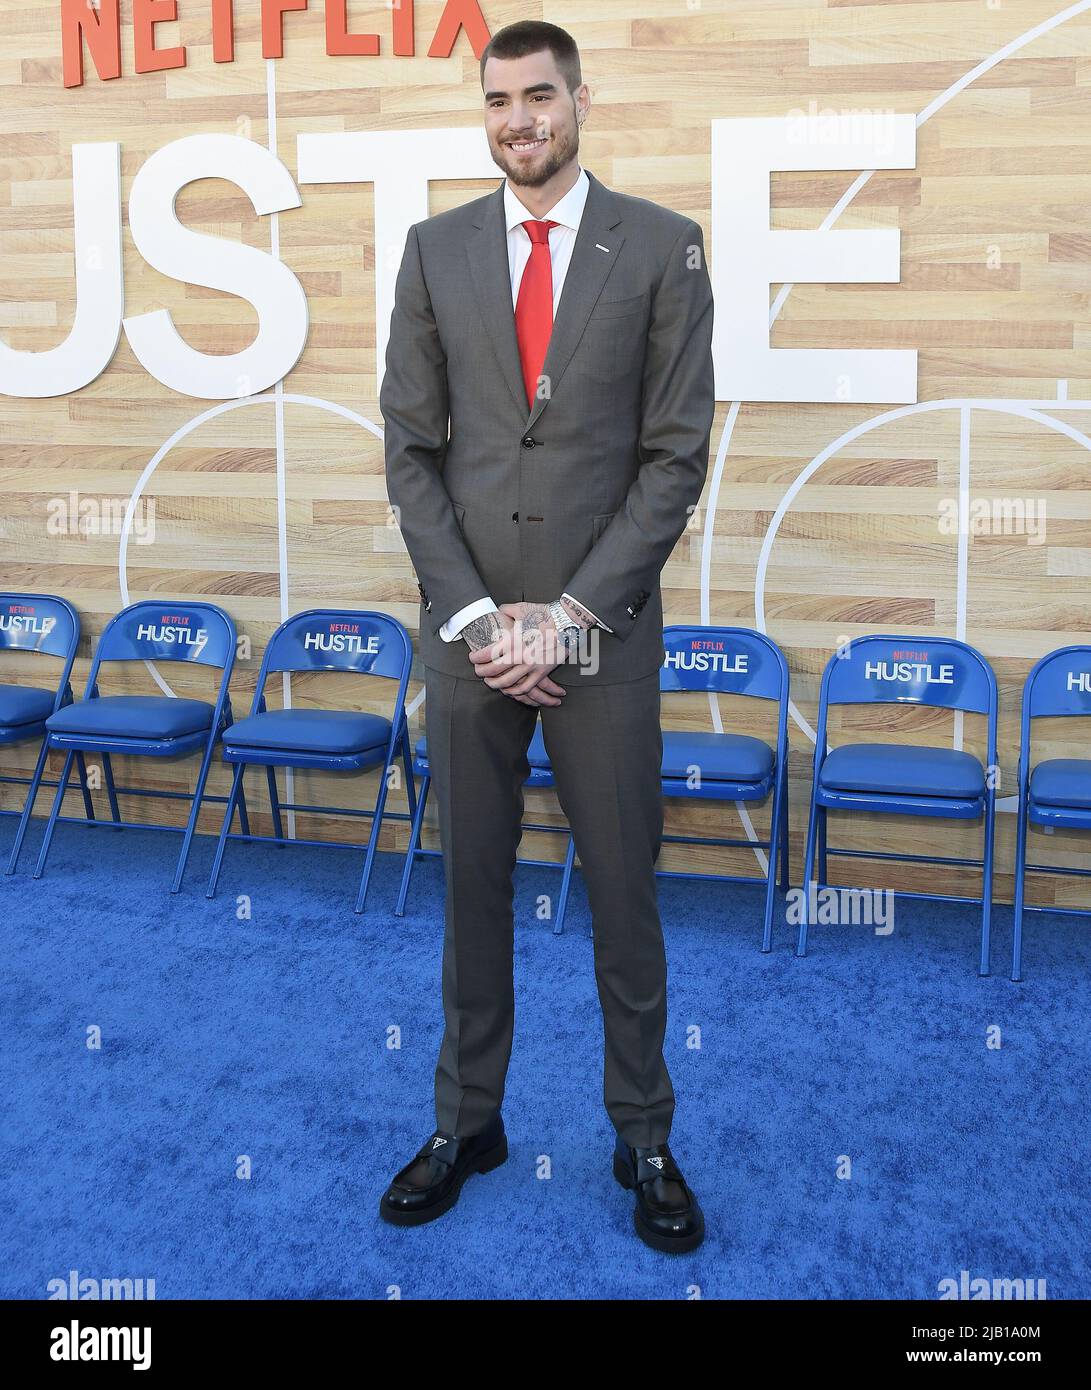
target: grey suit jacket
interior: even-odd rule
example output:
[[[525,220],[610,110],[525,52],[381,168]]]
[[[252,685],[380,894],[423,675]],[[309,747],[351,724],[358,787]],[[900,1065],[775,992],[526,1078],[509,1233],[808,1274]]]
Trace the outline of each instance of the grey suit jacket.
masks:
[[[694,221],[647,200],[612,191],[589,173],[590,186],[543,368],[548,392],[528,410],[516,339],[507,251],[503,186],[483,197],[411,227],[397,281],[380,405],[384,421],[387,486],[421,590],[421,655],[426,666],[476,680],[463,640],[445,644],[438,630],[456,611],[476,599],[550,601],[568,590],[614,632],[598,634],[597,668],[591,674],[563,664],[552,674],[560,683],[626,681],[652,673],[663,661],[660,574],[703,491],[714,408],[713,303],[701,229]]]

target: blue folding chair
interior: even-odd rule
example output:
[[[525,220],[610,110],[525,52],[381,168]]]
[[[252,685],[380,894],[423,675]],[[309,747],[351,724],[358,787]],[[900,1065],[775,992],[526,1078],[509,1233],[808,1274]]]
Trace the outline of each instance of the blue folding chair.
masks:
[[[0,776],[0,782],[29,786],[22,812],[2,811],[4,815],[21,814],[6,873],[14,873],[40,785],[55,787],[57,782],[42,778],[48,754],[45,719],[59,708],[73,701],[70,679],[80,637],[80,621],[75,609],[65,600],[53,595],[0,593],[0,651],[27,651],[59,658],[63,664],[57,686],[53,689],[17,684],[0,684],[0,745],[11,745],[38,739],[40,745],[35,770],[30,778],[8,775]],[[86,776],[86,767],[81,753],[77,762],[87,820],[94,820],[94,811]]]
[[[983,656],[968,644],[949,638],[873,635],[855,639],[829,660],[822,678],[797,955],[805,956],[808,936],[808,901],[818,855],[817,891],[827,885],[827,855],[982,868],[983,880],[981,897],[899,891],[895,896],[982,905],[980,975],[989,974],[995,798],[997,690],[994,672]],[[832,750],[827,749],[827,718],[830,705],[909,704],[981,714],[986,717],[987,768],[973,754],[951,748],[890,743],[849,743]],[[826,848],[826,817],[829,809],[963,820],[984,819],[983,859],[900,854],[892,852]]]
[[[385,809],[390,771],[401,753],[407,778],[408,813],[386,812],[389,819],[411,820],[417,806],[404,704],[412,660],[412,647],[408,632],[397,619],[380,612],[313,608],[288,619],[273,633],[263,659],[249,717],[233,725],[224,738],[223,760],[236,766],[206,896],[214,896],[228,838],[357,849],[340,841],[284,837],[281,810],[372,818],[355,911],[363,911]],[[305,707],[267,710],[264,686],[271,673],[335,672],[365,674],[399,681],[391,718],[353,711]],[[307,768],[330,772],[358,772],[378,767],[382,769],[374,810],[280,802],[274,770],[278,767]],[[241,794],[244,769],[252,764],[266,767],[275,836],[230,835],[234,803]]]
[[[665,659],[660,674],[661,692],[716,692],[776,702],[778,708],[775,746],[757,737],[735,733],[663,731],[662,785],[664,796],[717,801],[760,802],[772,795],[769,839],[765,840],[664,835],[664,843],[701,844],[766,851],[767,865],[762,952],[771,950],[773,909],[779,861],[781,886],[785,892],[789,885],[788,852],[788,758],[787,721],[790,677],[786,661],[778,645],[762,633],[745,628],[679,625],[664,628]],[[754,876],[659,870],[659,876],[754,883]]]
[[[422,780],[403,868],[401,884],[395,914],[403,917],[414,863],[418,857],[441,856],[442,850],[420,847],[421,829],[431,783],[426,737],[421,736],[416,746],[413,767]],[[570,830],[566,827],[523,821],[522,830],[565,834],[568,838],[566,856],[562,866],[562,879],[553,931],[555,935],[563,931],[565,917],[574,863],[575,847]],[[541,724],[539,720],[528,750],[530,771],[523,788],[549,788],[555,786],[553,774],[544,745]],[[518,863],[544,867],[556,867],[556,861],[517,857]]]
[[[1073,829],[1091,829],[1091,759],[1067,758],[1044,760],[1031,769],[1032,720],[1039,717],[1091,716],[1091,645],[1068,645],[1044,656],[1030,671],[1023,690],[1014,897],[1013,982],[1021,979],[1023,912],[1091,915],[1091,909],[1027,905],[1024,901],[1025,873],[1036,872],[1083,877],[1091,876],[1089,869],[1031,864],[1026,863],[1028,823]]]
[[[202,802],[224,798],[205,796],[205,786],[214,746],[232,718],[228,687],[236,650],[236,631],[232,620],[221,608],[202,602],[159,600],[134,603],[111,619],[97,643],[83,699],[57,710],[46,719],[48,748],[65,750],[66,756],[33,877],[42,877],[74,758],[88,752],[100,754],[111,813],[110,826],[177,831],[179,826],[122,821],[116,793],[191,801],[171,892],[179,892]],[[97,682],[105,664],[130,661],[191,663],[220,669],[222,673],[215,702],[170,696],[101,695]],[[111,755],[122,754],[174,760],[198,752],[203,754],[194,793],[115,786]]]

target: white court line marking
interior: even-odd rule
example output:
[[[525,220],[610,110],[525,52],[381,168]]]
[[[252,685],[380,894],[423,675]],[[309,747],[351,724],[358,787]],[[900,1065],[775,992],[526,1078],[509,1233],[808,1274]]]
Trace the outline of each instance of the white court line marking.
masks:
[[[1091,438],[1066,422],[1019,401],[967,399],[952,399],[919,403],[898,407],[855,425],[822,449],[800,473],[787,490],[772,517],[759,554],[755,589],[756,595],[756,620],[759,630],[766,631],[766,616],[764,606],[765,579],[774,540],[784,517],[801,489],[827,460],[843,447],[879,427],[914,414],[921,414],[940,410],[969,409],[1007,414],[1033,421],[1061,433],[1091,452]],[[816,741],[816,732],[799,711],[792,706],[796,722],[812,741]]]
[[[278,395],[274,390],[259,395],[218,402],[183,424],[168,437],[144,467],[134,487],[125,512],[119,544],[119,586],[123,606],[128,606],[130,599],[127,572],[127,553],[134,515],[145,488],[160,464],[174,446],[206,422],[222,414],[238,409],[270,403],[277,405]],[[381,440],[383,436],[383,430],[368,418],[339,403],[299,393],[284,392],[281,388],[280,403],[288,402],[325,410],[362,427]],[[168,695],[175,694],[152,663],[146,663],[158,685]]]

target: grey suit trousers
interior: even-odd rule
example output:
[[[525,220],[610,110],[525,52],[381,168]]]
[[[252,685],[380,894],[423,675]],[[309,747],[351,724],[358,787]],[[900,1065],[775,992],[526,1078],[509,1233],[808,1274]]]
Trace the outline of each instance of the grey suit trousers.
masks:
[[[571,682],[560,706],[541,709],[543,732],[561,805],[573,832],[592,911],[596,981],[604,1022],[604,1100],[609,1117],[624,1141],[638,1147],[667,1142],[674,1110],[674,1093],[663,1056],[667,973],[654,870],[663,832],[659,671],[632,680],[606,684]],[[513,945],[513,876],[523,811],[523,784],[529,772],[527,753],[538,711],[488,687],[477,677],[459,678],[426,666],[426,729],[446,877],[442,991],[445,1026],[435,1077],[436,1127],[463,1137],[479,1132],[502,1103],[514,1028]]]

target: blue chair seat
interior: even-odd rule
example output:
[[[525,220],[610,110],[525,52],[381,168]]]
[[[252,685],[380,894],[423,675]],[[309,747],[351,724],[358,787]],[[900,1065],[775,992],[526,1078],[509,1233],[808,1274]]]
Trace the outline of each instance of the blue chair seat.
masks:
[[[384,755],[391,735],[391,720],[378,715],[353,711],[306,708],[291,708],[255,714],[234,724],[225,731],[223,742],[227,749],[265,749],[335,755],[356,754],[373,751]]]
[[[1091,808],[1091,760],[1073,759],[1055,759],[1042,762],[1033,769],[1030,780],[1030,796],[1033,801],[1045,804],[1080,809]]]
[[[985,791],[985,773],[979,758],[962,751],[936,747],[887,744],[850,744],[835,749],[828,754],[821,767],[819,783],[822,790],[876,793],[894,795],[966,799],[982,797]]]
[[[692,767],[699,769],[702,781],[720,781],[736,783],[760,783],[772,774],[775,762],[774,750],[761,739],[745,735],[708,732],[693,732],[665,731],[663,735],[662,777],[685,780],[690,776]]]
[[[80,701],[59,710],[45,721],[50,733],[98,737],[169,740],[207,731],[213,719],[214,709],[211,704],[198,700],[165,696],[106,696]]]
[[[1,684],[0,689],[0,726],[6,727],[41,723],[51,714],[55,700],[55,692],[35,687],[10,684]]]

